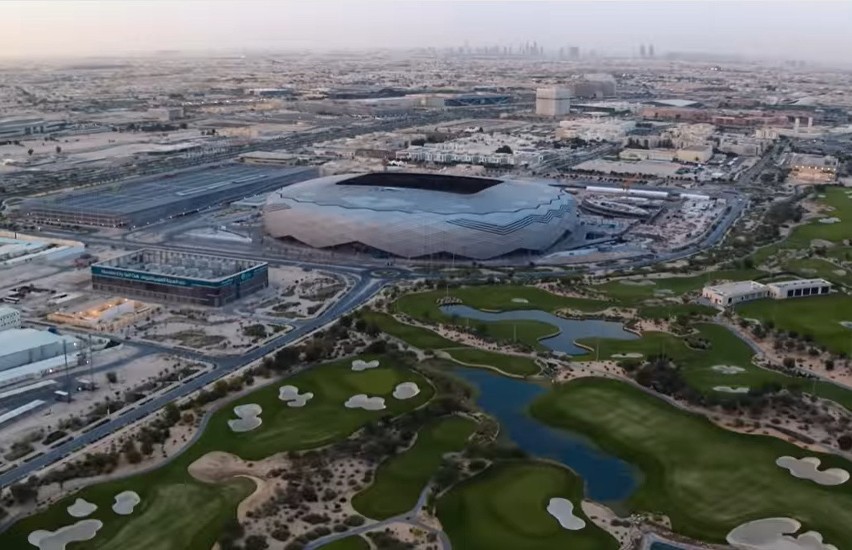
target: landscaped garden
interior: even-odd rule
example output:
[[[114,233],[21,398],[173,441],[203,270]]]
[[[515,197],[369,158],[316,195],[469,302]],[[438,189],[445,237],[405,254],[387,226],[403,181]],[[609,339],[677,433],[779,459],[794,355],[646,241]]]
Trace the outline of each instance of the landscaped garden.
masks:
[[[793,517],[802,522],[808,530],[820,531],[828,543],[841,545],[852,539],[852,485],[823,486],[806,479],[797,479],[774,462],[781,456],[801,457],[804,453],[800,448],[772,437],[740,434],[720,428],[701,416],[684,412],[626,383],[603,379],[580,379],[557,387],[534,402],[530,412],[538,419],[553,426],[583,433],[605,450],[639,466],[645,476],[641,487],[627,502],[634,511],[665,513],[671,520],[675,531],[700,540],[723,542],[729,531],[747,521],[773,517]],[[835,456],[807,451],[806,455],[818,457],[822,462],[821,468],[840,468],[852,473],[852,463]]]

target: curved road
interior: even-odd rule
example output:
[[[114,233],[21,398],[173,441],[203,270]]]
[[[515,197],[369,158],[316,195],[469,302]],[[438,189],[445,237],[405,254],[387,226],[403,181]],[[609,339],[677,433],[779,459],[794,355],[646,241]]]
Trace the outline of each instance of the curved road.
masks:
[[[387,280],[383,279],[360,278],[354,286],[343,297],[315,319],[308,320],[286,333],[243,355],[225,357],[212,360],[216,368],[172,390],[158,396],[152,400],[81,435],[68,442],[6,472],[0,474],[0,487],[4,487],[26,478],[70,454],[106,436],[159,410],[167,404],[190,394],[234,371],[282,347],[295,342],[364,303],[375,294],[386,284]]]

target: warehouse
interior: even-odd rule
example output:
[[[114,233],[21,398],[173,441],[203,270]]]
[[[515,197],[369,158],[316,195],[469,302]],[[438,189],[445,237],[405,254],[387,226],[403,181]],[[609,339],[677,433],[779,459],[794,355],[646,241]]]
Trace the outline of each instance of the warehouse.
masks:
[[[95,290],[121,295],[130,295],[153,301],[219,307],[268,286],[268,264],[264,262],[162,250],[144,249],[96,264],[91,265],[92,283]]]
[[[11,329],[0,332],[0,372],[52,359],[67,354],[76,358],[78,342],[75,338],[56,334],[46,331],[25,328],[23,329]]]
[[[166,219],[193,213],[215,206],[273,190],[314,177],[317,173],[315,168],[293,167],[288,168],[252,166],[235,163],[187,170],[179,172],[136,178],[80,192],[74,192],[24,201],[15,215],[31,223],[111,227],[138,227]]]

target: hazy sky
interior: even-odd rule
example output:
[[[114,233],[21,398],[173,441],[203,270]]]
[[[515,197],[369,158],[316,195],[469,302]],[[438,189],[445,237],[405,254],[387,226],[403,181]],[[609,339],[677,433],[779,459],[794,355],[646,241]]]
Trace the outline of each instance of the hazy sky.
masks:
[[[512,44],[535,40],[552,51],[568,44],[613,53],[638,52],[638,43],[653,43],[658,51],[711,51],[751,55],[848,62],[852,51],[852,1],[748,1],[702,0],[660,1],[556,1],[270,0],[0,0],[0,57],[71,55],[109,55],[167,49],[204,50],[396,47],[469,45]]]

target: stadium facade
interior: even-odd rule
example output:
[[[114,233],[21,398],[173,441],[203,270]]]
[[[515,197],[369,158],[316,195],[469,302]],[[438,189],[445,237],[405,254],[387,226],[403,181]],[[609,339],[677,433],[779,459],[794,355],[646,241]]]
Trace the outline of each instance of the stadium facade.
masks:
[[[395,257],[411,259],[445,257],[488,260],[524,253],[544,253],[558,242],[572,238],[577,230],[577,209],[575,199],[560,189],[543,183],[417,173],[381,172],[380,173],[330,176],[298,183],[269,194],[264,213],[265,228],[270,235],[279,239],[292,240],[314,248],[364,252],[381,257]]]
[[[94,290],[125,296],[133,296],[157,302],[181,303],[217,307],[229,303],[268,286],[268,264],[263,262],[153,249],[144,249],[91,265],[92,282]]]

